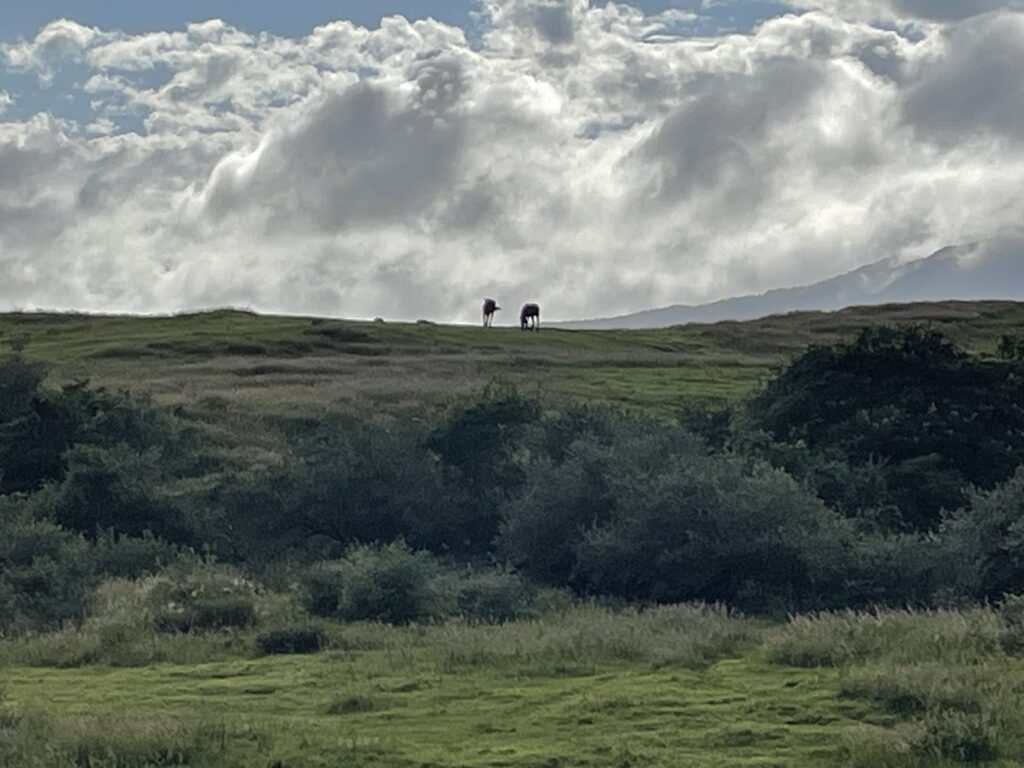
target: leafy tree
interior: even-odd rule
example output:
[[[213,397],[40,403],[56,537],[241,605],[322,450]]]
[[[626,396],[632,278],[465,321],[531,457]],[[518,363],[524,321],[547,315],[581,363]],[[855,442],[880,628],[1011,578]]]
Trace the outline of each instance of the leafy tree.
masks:
[[[349,419],[327,419],[293,442],[287,462],[259,476],[243,474],[230,478],[216,491],[215,502],[227,509],[226,520],[234,536],[235,556],[273,558],[289,552],[317,557],[334,556],[353,543],[388,542],[405,536],[420,546],[441,548],[448,538],[462,535],[456,529],[457,513],[449,507],[438,461],[422,446],[417,433],[397,427],[391,429]]]
[[[1019,361],[1024,361],[1024,335],[1003,334],[1000,338],[997,348],[997,353],[1001,359]]]
[[[44,372],[41,366],[29,363],[18,357],[0,359],[0,494],[18,493],[37,489],[44,483],[60,476],[63,470],[63,454],[72,441],[77,425],[62,408],[51,400],[42,389]]]
[[[783,473],[760,466],[752,469],[739,459],[709,455],[704,443],[684,430],[649,425],[604,447],[592,437],[580,436],[559,461],[541,457],[528,467],[529,479],[521,494],[507,502],[499,550],[528,575],[557,586],[570,585],[578,591],[644,601],[671,602],[692,600],[727,601],[764,610],[811,602],[833,589],[832,568],[851,533],[842,520]]]
[[[750,414],[753,427],[765,430],[776,442],[805,447],[831,461],[847,463],[855,475],[871,465],[872,506],[898,508],[904,527],[928,530],[939,525],[941,509],[956,509],[964,503],[967,486],[991,487],[1009,476],[1024,459],[1024,380],[1016,366],[977,360],[949,344],[940,334],[920,328],[882,328],[865,329],[854,341],[827,347],[813,347],[795,360],[751,402]],[[857,484],[853,475],[833,497],[850,496],[849,484]]]
[[[316,565],[305,576],[307,606],[312,614],[352,621],[361,620],[400,624],[433,620],[451,612],[451,606],[446,603],[448,596],[442,588],[440,565],[428,553],[412,551],[405,543],[397,542],[386,546],[358,546],[351,549],[341,559]]]
[[[200,546],[200,533],[180,502],[166,486],[173,477],[159,447],[139,452],[125,445],[106,448],[82,444],[71,449],[67,454],[67,473],[63,481],[52,488],[52,493],[41,497],[37,508],[60,525],[94,539],[109,531],[114,534],[140,537],[150,533],[169,542]]]
[[[59,628],[66,621],[78,619],[84,615],[90,590],[95,581],[87,542],[49,522],[32,519],[15,498],[0,498],[0,633]]]
[[[528,426],[537,422],[541,415],[538,403],[522,396],[514,388],[491,386],[480,396],[453,409],[443,423],[428,436],[424,444],[441,461],[448,502],[442,507],[443,522],[440,527],[447,530],[447,536],[437,536],[438,530],[424,544],[436,549],[442,542],[454,552],[465,554],[489,552],[500,527],[500,506],[504,498],[523,482],[524,476],[516,455]]]
[[[955,564],[956,588],[958,592],[980,598],[997,599],[1007,594],[1024,594],[1024,467],[1020,467],[1008,481],[988,491],[972,493],[969,504],[944,522],[942,529],[949,561]]]

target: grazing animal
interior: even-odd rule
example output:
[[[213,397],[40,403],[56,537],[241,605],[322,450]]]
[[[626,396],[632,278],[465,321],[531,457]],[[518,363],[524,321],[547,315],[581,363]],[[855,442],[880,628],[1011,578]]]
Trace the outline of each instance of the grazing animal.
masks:
[[[521,330],[540,330],[540,310],[539,305],[531,303],[523,305],[520,315]]]
[[[492,327],[493,323],[494,313],[500,310],[501,308],[494,299],[488,298],[484,300],[483,307],[483,325],[485,328]]]

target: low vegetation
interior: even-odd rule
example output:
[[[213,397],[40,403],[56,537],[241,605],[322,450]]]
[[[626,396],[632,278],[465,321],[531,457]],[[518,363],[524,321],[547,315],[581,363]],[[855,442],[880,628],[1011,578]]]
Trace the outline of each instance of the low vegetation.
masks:
[[[0,706],[0,766],[314,765],[765,765],[936,766],[1024,761],[1024,568],[1024,365],[1009,353],[1002,305],[971,324],[949,325],[961,347],[932,328],[875,326],[804,349],[742,400],[681,396],[671,411],[641,399],[626,409],[494,382],[472,393],[389,408],[245,412],[236,402],[198,397],[182,405],[82,382],[61,383],[38,359],[59,349],[79,362],[119,360],[114,340],[88,352],[86,331],[59,324],[52,338],[36,327],[19,354],[0,360],[0,655],[5,698]],[[420,355],[435,366],[469,330],[278,319],[261,341],[245,316],[218,315],[219,334],[138,339],[158,360],[258,354],[373,357]],[[628,338],[651,347],[627,354],[683,356],[743,343],[725,326],[604,337],[570,333],[474,336],[474,348],[569,356],[543,363],[550,369],[616,348],[625,366]]]

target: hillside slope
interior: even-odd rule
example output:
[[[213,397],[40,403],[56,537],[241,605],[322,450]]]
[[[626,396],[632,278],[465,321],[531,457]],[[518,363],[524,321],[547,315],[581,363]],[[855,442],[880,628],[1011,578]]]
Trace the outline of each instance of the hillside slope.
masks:
[[[788,358],[811,343],[835,341],[871,324],[928,323],[975,353],[993,354],[1000,335],[1024,327],[1024,304],[1009,302],[949,302],[854,308],[832,313],[807,312],[752,321],[683,326],[659,330],[580,331],[548,329],[526,334],[518,329],[352,322],[225,311],[170,317],[123,317],[39,314],[0,314],[0,354],[14,349],[49,366],[54,384],[87,379],[97,385],[148,392],[161,402],[241,413],[288,416],[360,411],[421,416],[497,381],[555,398],[614,403],[668,416],[687,403],[722,404],[740,399]]]

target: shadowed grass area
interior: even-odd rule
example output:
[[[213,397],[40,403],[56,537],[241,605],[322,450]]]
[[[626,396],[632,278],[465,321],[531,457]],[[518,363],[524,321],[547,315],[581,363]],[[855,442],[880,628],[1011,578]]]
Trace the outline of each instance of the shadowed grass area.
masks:
[[[22,350],[27,357],[50,363],[54,383],[88,378],[98,385],[147,391],[160,402],[274,415],[375,410],[399,414],[441,408],[454,397],[475,392],[497,379],[555,398],[587,399],[670,417],[681,407],[694,404],[719,405],[739,401],[791,356],[812,343],[831,343],[871,324],[924,323],[943,331],[951,340],[978,354],[994,354],[1001,333],[1013,332],[1024,323],[1024,305],[1010,302],[946,302],[942,303],[853,308],[834,313],[798,313],[742,323],[728,322],[653,330],[577,331],[546,329],[538,333],[523,333],[517,329],[401,323],[371,323],[296,317],[265,316],[231,310],[167,317],[89,316],[39,313],[0,315],[0,350]]]

